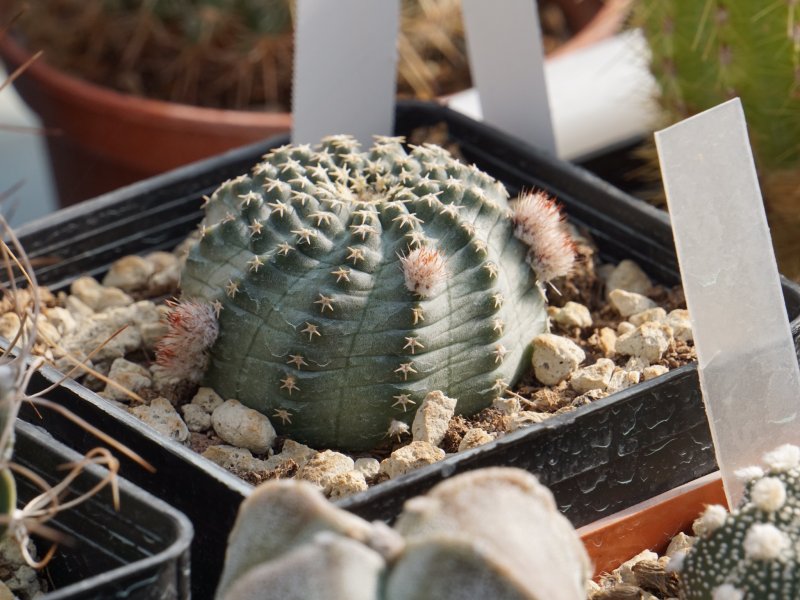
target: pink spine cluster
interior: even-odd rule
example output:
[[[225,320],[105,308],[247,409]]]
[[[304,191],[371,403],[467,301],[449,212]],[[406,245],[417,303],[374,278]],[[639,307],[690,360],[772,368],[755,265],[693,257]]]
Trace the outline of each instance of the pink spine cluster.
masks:
[[[575,247],[568,230],[559,206],[554,200],[542,192],[525,193],[513,203],[511,219],[515,226],[514,235],[529,247],[528,261],[542,283],[567,275],[571,271],[575,260]]]
[[[400,258],[406,286],[408,290],[415,293],[424,298],[432,296],[442,287],[446,280],[447,274],[444,258],[437,249],[426,247],[420,247],[413,250],[406,256]]]
[[[195,382],[200,381],[208,362],[208,351],[215,341],[219,332],[216,309],[211,305],[201,301],[168,301],[170,309],[166,316],[168,331],[156,346],[156,361],[159,366],[173,376]]]

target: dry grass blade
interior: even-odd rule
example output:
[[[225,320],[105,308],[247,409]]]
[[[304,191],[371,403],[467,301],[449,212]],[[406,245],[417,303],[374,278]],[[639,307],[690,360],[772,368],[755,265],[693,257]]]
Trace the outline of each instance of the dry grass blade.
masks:
[[[87,422],[62,406],[49,400],[42,398],[37,398],[34,403],[59,413],[66,418],[81,427],[104,443],[109,445],[116,451],[126,456],[136,463],[150,472],[155,473],[157,469],[135,452],[123,444]]]

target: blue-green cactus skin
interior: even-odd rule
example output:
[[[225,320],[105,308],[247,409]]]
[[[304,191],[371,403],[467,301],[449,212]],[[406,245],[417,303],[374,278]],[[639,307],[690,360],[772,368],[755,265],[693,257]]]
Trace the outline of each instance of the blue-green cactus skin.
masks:
[[[348,136],[333,136],[316,146],[284,146],[269,153],[248,175],[224,183],[207,202],[200,241],[190,253],[182,277],[183,297],[214,303],[218,310],[220,334],[212,350],[205,382],[226,398],[235,398],[270,417],[279,433],[314,446],[364,450],[381,443],[392,420],[410,421],[426,393],[437,389],[458,400],[457,413],[471,414],[487,406],[521,375],[530,360],[529,340],[548,329],[544,294],[525,258],[529,248],[516,238],[504,186],[476,168],[460,163],[439,147],[427,145],[405,150],[399,138],[382,138],[366,153]]]

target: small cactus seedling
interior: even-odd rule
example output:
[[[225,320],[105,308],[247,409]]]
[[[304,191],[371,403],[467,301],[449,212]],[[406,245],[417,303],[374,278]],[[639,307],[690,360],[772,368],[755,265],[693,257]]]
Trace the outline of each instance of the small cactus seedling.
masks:
[[[242,504],[229,543],[217,600],[230,600],[302,598],[306,600],[446,600],[460,598],[491,598],[495,600],[584,600],[585,586],[592,572],[587,554],[573,527],[557,509],[551,493],[530,474],[516,468],[490,468],[459,475],[436,486],[426,495],[408,501],[393,530],[381,522],[368,523],[326,502],[320,492],[307,482],[286,480],[264,483]]]
[[[756,467],[743,470],[739,473],[748,481],[742,506],[728,514],[722,506],[710,505],[694,527],[701,536],[693,548],[684,556],[679,556],[677,562],[681,580],[681,598],[685,600],[783,600],[800,596],[800,447],[785,445],[767,454],[764,458],[767,470]]]
[[[405,150],[399,138],[382,138],[366,153],[348,136],[327,137],[318,147],[286,146],[273,151],[247,175],[225,183],[207,202],[200,241],[189,254],[181,282],[184,299],[214,306],[219,319],[219,334],[211,348],[205,381],[224,397],[235,398],[268,416],[281,415],[277,430],[307,444],[356,450],[368,449],[385,439],[393,421],[410,423],[414,409],[432,389],[458,399],[457,412],[471,414],[487,406],[521,375],[528,362],[530,339],[548,328],[543,283],[570,270],[574,249],[553,201],[538,193],[509,206],[504,186],[476,168],[460,163],[439,147],[428,145]],[[184,349],[177,331],[170,342]]]

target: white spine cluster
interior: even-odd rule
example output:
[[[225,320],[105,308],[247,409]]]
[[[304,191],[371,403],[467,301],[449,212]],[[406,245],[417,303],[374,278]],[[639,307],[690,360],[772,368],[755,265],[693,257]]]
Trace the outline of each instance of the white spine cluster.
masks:
[[[779,472],[784,472],[800,466],[800,447],[789,444],[785,444],[765,454],[763,458],[764,462],[773,470]]]
[[[423,298],[434,296],[444,285],[448,276],[444,259],[440,252],[433,248],[421,247],[413,250],[405,257],[400,257],[401,264],[407,289]]]
[[[790,547],[791,543],[787,535],[771,523],[756,523],[748,530],[743,543],[743,548],[746,556],[751,559],[756,560],[773,560],[778,558]]]
[[[694,522],[694,532],[699,536],[705,536],[720,528],[725,522],[728,516],[728,511],[722,505],[709,505],[700,517]]]
[[[726,583],[715,588],[712,593],[712,600],[744,600],[744,592],[731,584]]]
[[[170,310],[166,317],[168,332],[159,342],[156,347],[157,363],[160,368],[177,378],[196,382],[200,380],[206,368],[208,359],[208,351],[215,342],[219,332],[216,310],[214,306],[206,303],[188,300],[188,301],[169,302]]]
[[[782,481],[775,477],[765,477],[754,484],[751,491],[751,498],[756,507],[765,512],[773,512],[778,510],[785,505],[787,497],[786,487]]]
[[[513,205],[511,218],[515,226],[514,235],[529,247],[528,261],[542,283],[559,277],[567,275],[573,267],[575,259],[575,247],[565,224],[559,207],[554,200],[542,192],[523,194]]]

